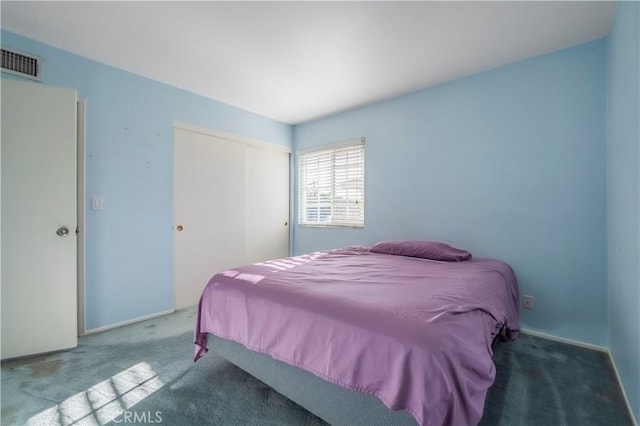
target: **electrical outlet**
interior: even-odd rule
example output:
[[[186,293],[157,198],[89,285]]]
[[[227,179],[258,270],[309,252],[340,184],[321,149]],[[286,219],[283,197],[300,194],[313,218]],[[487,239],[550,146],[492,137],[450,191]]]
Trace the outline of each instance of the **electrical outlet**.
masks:
[[[527,295],[523,295],[523,305],[524,309],[533,310],[533,296]]]

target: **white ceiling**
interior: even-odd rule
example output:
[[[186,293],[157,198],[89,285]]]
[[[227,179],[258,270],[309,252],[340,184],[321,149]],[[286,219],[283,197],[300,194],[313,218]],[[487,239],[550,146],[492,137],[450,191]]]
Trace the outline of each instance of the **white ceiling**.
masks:
[[[51,2],[17,2],[1,1],[0,8],[2,28],[95,60],[287,123],[295,124],[395,96],[524,59],[603,37],[609,32],[615,8],[614,2],[270,2]]]

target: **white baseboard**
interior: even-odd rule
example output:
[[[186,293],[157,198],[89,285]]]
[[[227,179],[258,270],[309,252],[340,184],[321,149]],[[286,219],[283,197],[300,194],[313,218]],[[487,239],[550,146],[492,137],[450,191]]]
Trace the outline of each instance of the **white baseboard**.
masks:
[[[629,413],[631,417],[632,424],[638,426],[638,422],[634,415],[631,405],[626,393],[616,365],[610,350],[606,350],[608,354],[614,370],[615,374],[621,390]]]
[[[170,314],[175,312],[174,308],[169,310],[137,318],[114,324],[106,326],[96,328],[88,330],[85,330],[85,335],[93,334],[124,326],[151,319]]]
[[[606,347],[591,344],[579,341],[561,337],[548,334],[536,331],[525,329],[520,330],[522,333],[546,339],[569,344],[576,346],[608,353],[609,349]]]
[[[574,340],[539,332],[526,329],[521,329],[522,333],[558,342],[570,344],[576,346],[594,350],[604,352],[606,353],[613,367],[617,381],[622,392],[623,397],[625,401],[627,409],[634,425],[638,426],[638,422],[634,415],[632,408],[624,387],[614,360],[609,348],[601,346],[586,343]]]

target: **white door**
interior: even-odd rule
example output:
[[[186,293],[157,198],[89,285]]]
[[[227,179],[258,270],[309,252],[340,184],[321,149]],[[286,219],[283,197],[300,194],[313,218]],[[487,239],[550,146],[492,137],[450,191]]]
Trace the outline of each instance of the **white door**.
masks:
[[[289,213],[289,153],[281,151],[253,146],[247,146],[245,151],[246,179],[245,238],[245,263],[254,263],[271,259],[287,257],[289,253],[289,233],[288,229]]]
[[[175,282],[174,307],[178,309],[196,304],[205,285],[214,273],[241,264],[244,258],[244,218],[243,214],[245,206],[244,152],[241,144],[219,139],[200,133],[174,128],[174,217],[175,221],[174,256],[174,278]]]
[[[77,311],[76,174],[76,138],[77,96],[74,90],[51,87],[40,84],[1,79],[1,223],[2,227],[1,246],[1,303],[2,359],[70,348],[77,345]]]
[[[174,308],[179,309],[196,304],[205,285],[214,274],[223,270],[246,264],[288,255],[289,179],[289,153],[254,147],[245,143],[202,132],[174,128]]]

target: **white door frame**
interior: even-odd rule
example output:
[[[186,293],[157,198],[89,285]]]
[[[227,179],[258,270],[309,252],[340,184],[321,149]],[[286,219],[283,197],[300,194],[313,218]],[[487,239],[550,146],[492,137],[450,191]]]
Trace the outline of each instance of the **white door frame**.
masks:
[[[85,125],[86,99],[78,97],[77,112],[77,214],[77,229],[76,233],[77,241],[77,300],[78,306],[77,315],[78,319],[77,324],[78,332],[78,336],[82,336],[86,334],[85,321],[85,241],[86,237],[85,216],[85,146],[86,130]]]

